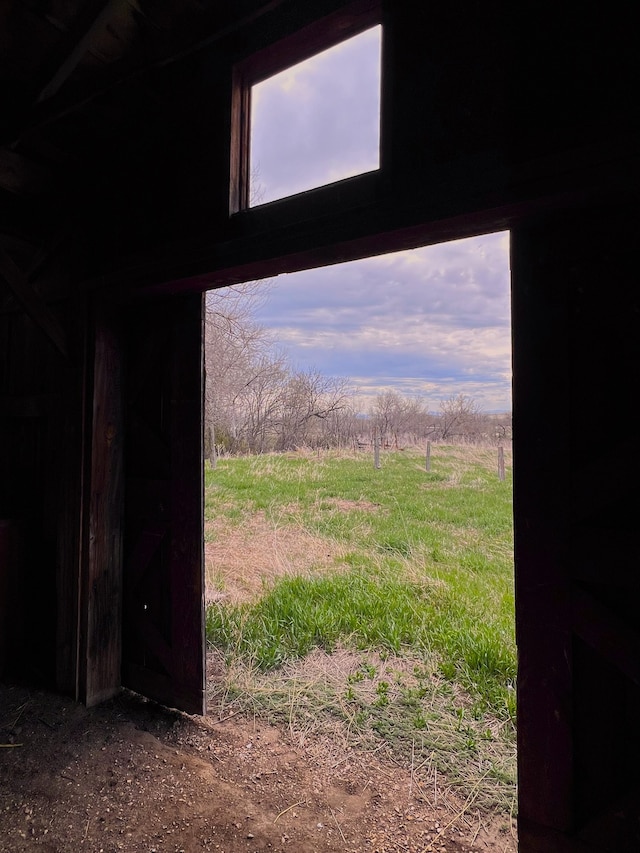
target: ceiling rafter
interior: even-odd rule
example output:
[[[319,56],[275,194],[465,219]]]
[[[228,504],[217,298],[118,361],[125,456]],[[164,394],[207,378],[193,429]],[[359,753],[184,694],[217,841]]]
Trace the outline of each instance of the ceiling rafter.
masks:
[[[254,8],[239,17],[233,17],[230,23],[222,22],[220,9],[203,11],[196,26],[180,27],[179,22],[165,33],[157,31],[146,47],[144,63],[137,63],[125,57],[111,63],[91,81],[73,83],[60,92],[63,83],[71,84],[74,71],[85,53],[90,49],[92,40],[125,0],[102,0],[89,4],[94,10],[93,24],[84,28],[78,23],[63,40],[57,52],[57,64],[49,59],[48,72],[42,74],[36,89],[35,100],[21,115],[14,127],[0,144],[15,146],[26,133],[48,125],[81,110],[118,87],[129,85],[149,73],[175,63],[228,37],[238,30],[277,9],[286,0],[266,0],[258,9]],[[145,17],[138,9],[138,16]]]
[[[53,182],[53,178],[49,170],[13,150],[0,148],[0,188],[20,195],[36,195],[44,192],[51,188]]]
[[[36,87],[35,103],[41,103],[56,94],[73,73],[90,46],[97,32],[103,29],[116,12],[123,4],[123,0],[93,0],[85,4],[73,24],[62,36],[52,56],[43,64]]]
[[[46,335],[58,351],[65,359],[70,360],[67,337],[63,328],[56,317],[44,301],[32,286],[28,278],[6,252],[0,248],[0,276],[6,283],[16,299],[26,313]]]

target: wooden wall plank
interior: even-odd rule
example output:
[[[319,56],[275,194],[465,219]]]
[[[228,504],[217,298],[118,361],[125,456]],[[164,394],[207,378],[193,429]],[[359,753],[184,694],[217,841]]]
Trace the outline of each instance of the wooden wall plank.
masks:
[[[90,460],[85,495],[87,512],[84,521],[84,554],[82,570],[82,596],[83,630],[81,638],[80,695],[88,707],[114,695],[121,687],[122,553],[123,492],[123,450],[122,341],[116,320],[103,308],[96,306],[94,320],[94,333]]]
[[[22,307],[31,318],[47,336],[61,355],[69,359],[69,349],[65,332],[58,319],[33,288],[27,278],[7,253],[0,249],[0,274],[11,290]]]
[[[618,204],[547,216],[512,232],[514,428],[514,474],[516,617],[519,664],[518,707],[519,842],[521,851],[603,849],[634,852],[640,844],[637,819],[637,772],[640,750],[635,738],[628,738],[626,720],[636,718],[640,710],[635,562],[637,529],[636,492],[639,468],[634,394],[640,351],[636,320],[639,310],[635,240],[640,226],[637,205]],[[594,426],[603,414],[602,444],[594,454]]]
[[[194,713],[204,712],[204,608],[202,406],[202,298],[192,294],[131,310],[128,319],[126,482],[126,524],[124,578],[124,613],[123,684],[162,703]],[[146,331],[141,339],[139,323],[144,322]]]
[[[566,403],[570,373],[565,342],[569,308],[565,291],[562,247],[562,223],[514,230],[511,235],[513,357],[513,429],[516,601],[516,629],[518,649],[518,757],[519,813],[525,823],[562,833],[573,826],[572,675],[571,637],[569,623],[568,569],[562,560],[567,511],[563,486],[565,480],[556,476],[567,456],[569,438],[566,421]],[[550,417],[555,412],[562,425]]]
[[[11,518],[22,531],[22,568],[13,595],[12,614],[16,626],[22,625],[21,636],[14,645],[14,653],[8,665],[38,682],[75,696],[76,680],[80,490],[80,440],[82,417],[80,368],[57,357],[49,341],[27,315],[12,313],[0,318],[0,510],[0,517]],[[59,310],[75,317],[70,326],[82,323],[82,310],[78,304],[64,303]],[[27,622],[38,624],[38,632],[26,631]]]
[[[204,492],[203,443],[202,421],[204,382],[203,370],[204,300],[197,296],[190,296],[185,302],[174,333],[173,350],[181,353],[181,357],[172,359],[171,429],[172,435],[171,460],[171,524],[172,534],[170,555],[172,600],[172,643],[175,665],[176,685],[191,686],[192,697],[188,707],[193,713],[205,713],[204,560],[203,496]]]

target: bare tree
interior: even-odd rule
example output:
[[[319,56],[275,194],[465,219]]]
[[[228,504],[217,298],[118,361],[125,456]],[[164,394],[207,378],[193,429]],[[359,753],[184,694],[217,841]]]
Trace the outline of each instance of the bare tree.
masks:
[[[485,415],[485,429],[488,442],[498,444],[507,443],[512,440],[512,416],[510,412],[505,412],[497,414],[489,414]]]
[[[259,302],[265,298],[269,286],[268,282],[250,282],[207,293],[205,320],[205,452],[213,461],[217,439],[215,434],[219,429],[222,440],[233,437],[237,429],[235,405],[242,390],[251,379],[256,363],[273,344],[271,337],[264,328],[255,323],[253,316]]]
[[[484,417],[481,409],[474,399],[463,394],[457,394],[440,403],[440,415],[438,427],[438,438],[443,441],[450,441],[454,439],[477,440],[484,431]]]
[[[279,352],[271,333],[255,322],[255,310],[268,293],[270,281],[248,283],[210,292],[207,297],[205,337],[205,451],[213,463],[217,447],[234,452],[266,452],[272,450],[286,450],[302,446],[329,447],[356,443],[364,421],[356,416],[351,405],[352,392],[347,380],[324,376],[316,369],[293,371],[283,354]],[[510,436],[510,416],[498,417],[484,414],[474,399],[463,394],[453,395],[441,403],[439,414],[430,414],[424,400],[405,397],[396,391],[387,391],[376,398],[367,422],[385,445],[395,447],[419,443],[430,437],[442,441],[496,441]]]
[[[207,303],[205,338],[205,451],[213,463],[216,446],[235,452],[264,452],[275,449],[283,450],[306,444],[330,443],[329,433],[335,434],[339,424],[338,415],[348,409],[349,388],[345,380],[324,377],[318,370],[292,371],[284,355],[278,351],[271,334],[255,322],[254,313],[258,300],[264,298],[265,285],[252,282],[248,284],[209,293]]]
[[[289,374],[288,366],[283,356],[275,356],[263,355],[254,365],[249,379],[234,402],[239,425],[232,450],[244,450],[254,453],[262,453],[273,449],[277,439],[277,430],[282,418],[285,390]]]
[[[329,418],[347,407],[350,394],[347,380],[324,376],[315,369],[291,373],[285,392],[278,446],[281,450],[303,445],[316,446],[324,441],[326,434],[324,427]]]
[[[395,391],[387,391],[377,397],[371,410],[370,417],[373,428],[377,430],[383,444],[392,445],[397,449],[401,443],[413,444],[422,439],[433,431],[433,418],[430,416],[425,402],[419,399],[406,397]]]
[[[358,444],[362,426],[362,417],[358,415],[351,399],[353,392],[350,388],[349,397],[345,406],[330,413],[323,421],[323,446],[327,448],[352,448]]]

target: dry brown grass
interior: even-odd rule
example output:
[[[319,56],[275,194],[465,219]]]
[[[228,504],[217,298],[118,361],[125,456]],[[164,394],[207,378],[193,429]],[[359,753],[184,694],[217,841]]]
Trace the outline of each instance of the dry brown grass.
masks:
[[[416,791],[438,789],[438,797],[450,790],[465,791],[471,801],[485,813],[507,814],[515,809],[515,791],[508,782],[499,783],[489,776],[491,768],[502,768],[506,774],[514,775],[515,744],[504,740],[501,731],[505,723],[485,715],[481,723],[464,714],[472,708],[469,698],[460,687],[443,682],[437,671],[437,662],[381,655],[372,650],[357,651],[339,647],[330,654],[319,649],[270,673],[259,673],[235,661],[225,665],[219,651],[209,650],[218,657],[217,675],[209,681],[211,694],[222,718],[234,713],[253,714],[286,727],[291,741],[338,774],[343,766],[359,764],[363,769],[375,754],[410,772]],[[402,720],[411,713],[398,704],[404,692],[423,688],[422,704],[428,711],[428,723],[423,732],[415,732],[413,744],[407,732],[403,732]],[[390,725],[386,738],[375,735],[371,722],[386,712],[376,708],[382,682],[390,704],[387,716]],[[466,751],[465,732],[468,728],[478,740],[476,761],[447,761],[447,756]],[[450,765],[448,774],[438,769],[437,752]],[[358,698],[355,704],[348,696],[350,692]],[[492,738],[481,737],[490,731]]]
[[[319,571],[335,566],[337,560],[344,555],[344,548],[325,538],[317,537],[294,525],[279,525],[268,520],[263,512],[257,512],[246,519],[241,527],[232,526],[222,521],[207,523],[207,530],[215,530],[216,539],[205,543],[206,603],[222,600],[235,604],[255,599],[274,580],[283,576],[294,576]]]
[[[269,520],[263,511],[256,512],[247,517],[240,527],[222,517],[205,523],[205,596],[207,604],[221,600],[233,604],[254,600],[277,578],[285,576],[296,576],[328,569],[339,569],[340,560],[346,553],[346,547],[325,537],[315,536],[294,522],[297,507],[284,505],[279,512],[284,522]],[[373,513],[380,510],[380,506],[365,500],[349,500],[333,498],[324,500],[338,512],[360,511]]]

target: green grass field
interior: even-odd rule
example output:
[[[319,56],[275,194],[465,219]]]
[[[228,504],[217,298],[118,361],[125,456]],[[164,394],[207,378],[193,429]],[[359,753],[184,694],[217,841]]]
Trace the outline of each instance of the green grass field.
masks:
[[[434,446],[428,473],[422,455],[411,451],[383,453],[379,470],[369,454],[291,454],[223,459],[205,475],[205,545],[218,555],[233,551],[233,568],[226,570],[220,556],[208,565],[208,587],[217,593],[207,609],[207,638],[226,662],[224,700],[294,725],[335,731],[339,722],[343,736],[367,748],[382,744],[396,755],[433,763],[464,791],[475,790],[479,802],[513,811],[515,771],[515,650],[511,459],[507,452],[506,480],[498,480],[496,448]],[[249,545],[253,538],[246,531],[283,545],[276,552],[265,548],[242,559],[243,542]],[[246,594],[227,595],[227,589],[245,583]],[[225,553],[225,537],[237,537]]]

